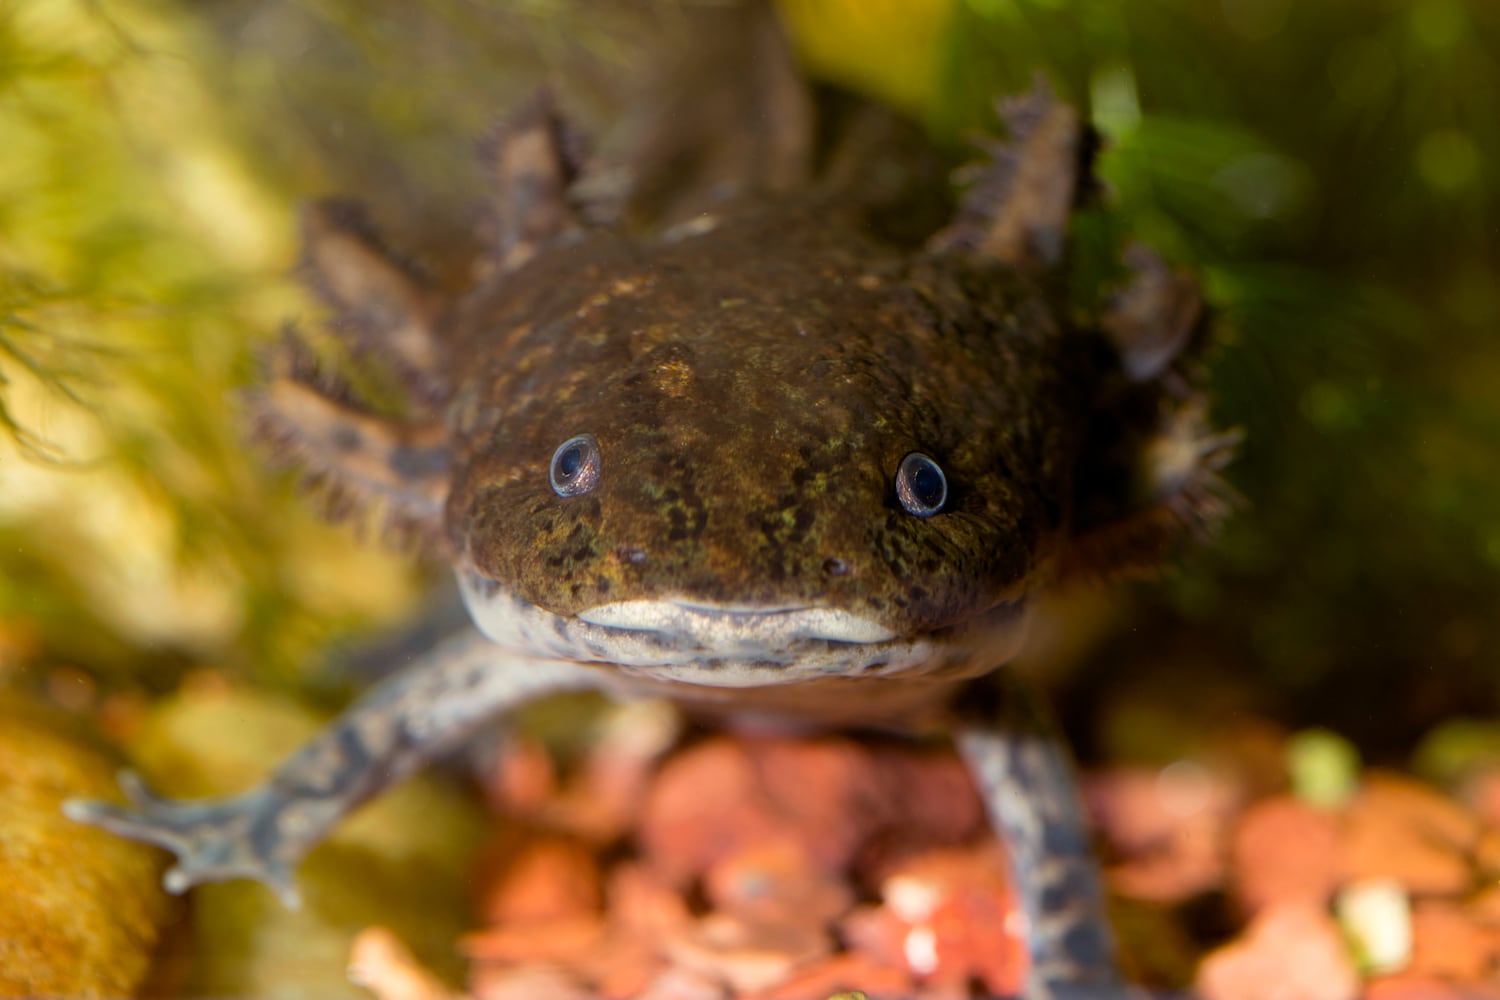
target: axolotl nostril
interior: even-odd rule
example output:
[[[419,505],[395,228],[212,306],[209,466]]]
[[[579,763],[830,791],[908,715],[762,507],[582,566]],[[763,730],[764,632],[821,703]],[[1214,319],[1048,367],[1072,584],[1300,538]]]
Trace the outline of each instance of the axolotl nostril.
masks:
[[[569,688],[670,697],[716,714],[780,712],[819,724],[911,730],[945,724],[953,733],[1011,853],[1030,935],[1032,996],[1110,988],[1117,980],[1098,879],[1065,757],[1004,665],[1019,649],[1032,596],[1057,576],[1149,566],[1179,534],[1209,525],[1224,507],[1217,470],[1233,443],[1208,427],[1189,357],[1204,329],[1194,284],[1139,247],[1126,251],[1127,278],[1101,315],[1079,322],[1067,305],[1064,231],[1087,180],[1089,138],[1073,110],[1040,87],[1006,105],[1007,140],[971,176],[950,221],[915,239],[889,223],[896,194],[869,195],[861,169],[785,169],[791,160],[813,161],[810,96],[781,84],[786,132],[767,139],[775,153],[703,208],[645,235],[578,194],[598,167],[583,160],[551,98],[540,94],[509,121],[489,147],[495,233],[473,288],[449,298],[387,253],[361,213],[341,202],[315,205],[304,216],[305,267],[352,351],[389,365],[409,397],[401,419],[379,414],[289,335],[251,401],[262,432],[330,488],[341,506],[369,507],[451,559],[476,628],[371,692],[252,792],[205,804],[156,800],[132,779],[133,808],[70,802],[70,816],[176,852],[169,889],[238,876],[263,880],[294,901],[294,864],[347,812],[508,708]]]

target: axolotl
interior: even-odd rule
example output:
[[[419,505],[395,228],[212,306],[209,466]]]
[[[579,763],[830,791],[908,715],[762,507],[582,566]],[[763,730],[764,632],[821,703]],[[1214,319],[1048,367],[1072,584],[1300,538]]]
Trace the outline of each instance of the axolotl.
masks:
[[[390,368],[406,396],[399,416],[369,404],[290,334],[251,400],[260,427],[348,506],[370,506],[450,560],[475,627],[373,690],[248,793],[198,803],[160,800],[127,774],[129,805],[72,801],[69,816],[174,851],[169,890],[230,878],[258,878],[295,906],[294,864],[345,814],[506,710],[566,689],[668,697],[714,714],[778,714],[822,725],[914,732],[943,727],[953,735],[1010,855],[1029,939],[1028,997],[1113,995],[1119,983],[1097,869],[1065,753],[1010,670],[1038,589],[1056,577],[1153,565],[1176,536],[1212,523],[1225,505],[1217,472],[1232,442],[1209,427],[1191,356],[1205,325],[1194,283],[1139,246],[1126,250],[1121,283],[1096,316],[1076,316],[1067,289],[1067,220],[1089,187],[1090,132],[1043,85],[1003,106],[1008,135],[973,169],[948,223],[914,237],[891,184],[875,196],[869,143],[816,170],[810,97],[786,87],[755,167],[674,223],[643,234],[580,194],[598,172],[545,92],[512,116],[488,147],[494,221],[486,255],[469,290],[448,296],[388,252],[363,215],[342,201],[316,204],[304,216],[305,267],[350,351]]]

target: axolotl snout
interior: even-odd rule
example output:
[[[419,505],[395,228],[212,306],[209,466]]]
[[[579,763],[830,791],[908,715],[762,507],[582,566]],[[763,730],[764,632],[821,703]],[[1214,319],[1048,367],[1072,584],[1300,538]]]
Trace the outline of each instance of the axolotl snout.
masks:
[[[913,242],[872,222],[872,202],[838,172],[791,185],[776,171],[645,237],[576,197],[589,168],[545,95],[521,110],[491,145],[494,236],[473,288],[451,300],[386,253],[362,215],[340,202],[315,205],[305,216],[305,268],[354,354],[380,358],[407,391],[399,418],[375,410],[290,335],[251,401],[261,430],[326,486],[340,507],[375,507],[392,526],[425,539],[452,561],[478,632],[455,639],[367,696],[257,788],[229,800],[183,804],[156,799],[131,779],[133,808],[74,802],[69,815],[175,851],[170,889],[233,876],[259,878],[294,900],[293,865],[343,814],[504,710],[552,692],[576,688],[668,696],[721,713],[774,711],[820,723],[907,729],[945,724],[955,735],[1012,857],[1031,943],[1030,995],[1094,995],[1117,981],[1097,876],[1064,755],[1003,665],[1020,647],[1028,602],[1040,584],[1082,568],[1126,569],[1154,562],[1174,535],[1211,521],[1222,507],[1216,474],[1231,441],[1209,430],[1186,357],[1203,330],[1193,284],[1138,247],[1127,254],[1129,276],[1102,315],[1078,323],[1066,304],[1064,227],[1086,181],[1089,140],[1072,110],[1041,88],[1008,106],[1009,139],[975,175],[951,222]],[[778,138],[779,162],[810,155],[810,138]]]

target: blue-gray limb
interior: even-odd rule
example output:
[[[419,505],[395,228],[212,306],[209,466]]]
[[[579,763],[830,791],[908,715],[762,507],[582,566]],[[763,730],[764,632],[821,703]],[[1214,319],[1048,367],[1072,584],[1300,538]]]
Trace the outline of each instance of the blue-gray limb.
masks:
[[[976,697],[967,699],[956,740],[984,801],[991,823],[1010,854],[1013,881],[1025,920],[1030,963],[1025,1000],[1114,1000],[1131,996],[1118,973],[1100,876],[1067,753],[1029,687],[1003,670],[971,690]]]
[[[199,883],[237,878],[253,878],[273,888],[289,908],[299,905],[293,870],[297,862],[348,812],[405,777],[441,751],[463,741],[496,714],[557,691],[596,687],[599,674],[576,664],[516,656],[470,629],[370,692],[280,766],[264,783],[238,796],[198,801],[172,801],[153,796],[138,777],[127,771],[120,780],[130,806],[90,800],[68,800],[63,809],[69,818],[165,848],[178,857],[163,882],[175,894]]]

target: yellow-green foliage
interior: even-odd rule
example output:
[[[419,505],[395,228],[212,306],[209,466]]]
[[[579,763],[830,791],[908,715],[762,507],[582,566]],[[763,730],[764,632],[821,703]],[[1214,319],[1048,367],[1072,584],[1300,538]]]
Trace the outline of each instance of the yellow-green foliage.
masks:
[[[961,0],[951,21],[934,119],[943,130],[960,133],[984,117],[995,94],[1015,90],[1040,70],[1089,110],[1106,138],[1100,169],[1111,196],[1108,209],[1080,219],[1081,266],[1109,252],[1127,235],[1143,238],[1203,273],[1221,325],[1214,370],[1218,419],[1245,428],[1245,444],[1229,474],[1249,502],[1218,545],[1203,550],[1170,589],[1176,611],[1140,618],[1136,658],[1144,667],[1162,661],[1161,641],[1193,633],[1231,673],[1280,691],[1306,720],[1321,719],[1363,739],[1401,745],[1447,712],[1500,698],[1500,460],[1500,239],[1500,7],[1482,0],[1376,0],[1358,4],[1290,3],[1283,0]],[[1113,642],[1101,659],[1100,676],[1123,679],[1135,670],[1127,643]]]
[[[957,7],[954,0],[780,0],[778,8],[806,65],[820,76],[877,98],[918,117],[927,115],[939,99],[941,48]]]
[[[248,375],[248,347],[300,306],[282,275],[292,258],[292,203],[256,174],[241,137],[225,127],[225,111],[209,85],[217,43],[187,11],[156,3],[29,0],[0,8],[0,350],[6,416],[22,430],[0,446],[0,627],[39,629],[48,651],[100,668],[131,661],[135,647],[218,661],[237,649],[262,666],[282,666],[304,655],[331,622],[391,612],[408,589],[395,563],[320,525],[285,488],[275,486],[243,444],[231,393]]]
[[[163,857],[154,849],[69,822],[62,814],[61,803],[70,796],[116,797],[115,772],[118,764],[58,717],[0,696],[0,816],[5,824],[0,844],[0,876],[5,886],[5,905],[0,908],[0,997],[44,996],[86,998],[135,996],[148,976],[151,954],[178,907],[160,888]]]

